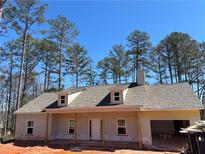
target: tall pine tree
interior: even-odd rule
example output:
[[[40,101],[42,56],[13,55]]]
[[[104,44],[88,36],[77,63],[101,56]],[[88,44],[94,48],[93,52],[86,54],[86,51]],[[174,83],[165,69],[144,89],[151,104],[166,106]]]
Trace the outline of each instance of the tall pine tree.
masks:
[[[67,49],[66,56],[65,74],[68,74],[72,76],[75,82],[75,87],[78,87],[81,82],[84,81],[85,77],[88,72],[89,68],[89,64],[90,60],[87,54],[87,50],[83,47],[79,45],[81,44],[76,43],[75,44]]]
[[[132,55],[133,67],[132,69],[134,74],[134,78],[138,77],[136,75],[137,70],[141,69],[143,67],[144,71],[146,68],[147,65],[148,67],[148,51],[149,51],[151,46],[150,37],[146,32],[143,32],[136,30],[129,35],[128,35],[127,39],[128,41],[128,45],[130,49],[128,52],[128,54]],[[137,81],[137,79],[136,79],[133,81]]]
[[[75,26],[75,24],[73,23],[65,17],[60,15],[59,15],[54,19],[47,20],[50,26],[49,34],[49,38],[53,40],[57,45],[58,49],[58,57],[57,55],[58,68],[57,72],[58,78],[58,89],[61,89],[62,87],[62,80],[63,80],[62,76],[63,70],[64,58],[63,58],[67,48],[69,47],[75,38],[78,34],[79,33]]]

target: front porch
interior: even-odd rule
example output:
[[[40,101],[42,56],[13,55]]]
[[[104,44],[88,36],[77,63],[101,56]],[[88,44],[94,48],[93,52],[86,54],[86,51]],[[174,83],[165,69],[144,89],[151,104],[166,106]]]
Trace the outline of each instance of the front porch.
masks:
[[[59,141],[67,144],[78,145],[86,143],[90,144],[94,144],[97,146],[104,146],[108,144],[117,144],[121,146],[126,148],[127,144],[137,148],[142,148],[142,141],[143,143],[143,147],[154,148],[160,148],[169,149],[169,145],[173,149],[177,149],[182,147],[181,142],[175,146],[176,141],[179,141],[179,139],[174,140],[168,139],[175,135],[174,130],[177,132],[181,126],[181,121],[187,121],[187,120],[191,123],[193,123],[197,117],[193,111],[187,113],[188,112],[182,111],[175,111],[145,112],[138,111],[135,109],[129,110],[129,112],[121,109],[121,111],[110,110],[109,112],[101,110],[102,111],[96,110],[98,111],[93,110],[89,112],[73,112],[69,111],[54,113],[48,112],[44,112],[40,114],[27,115],[27,114],[18,115],[17,120],[18,120],[17,131],[16,139],[29,140],[44,140],[48,142]],[[27,126],[27,121],[33,121],[32,135],[28,135],[26,130]],[[166,136],[166,140],[159,140],[154,137],[155,134],[159,136]],[[173,128],[167,124],[175,122],[176,129],[166,129],[169,128]],[[166,124],[162,124],[165,119]],[[151,123],[155,121],[154,125]]]
[[[101,146],[113,141],[118,142],[116,141],[121,141],[121,142],[125,141],[125,143],[131,143],[137,147],[142,147],[141,138],[141,132],[138,112],[116,112],[98,113],[94,112],[92,113],[57,113],[47,114],[46,131],[46,140],[48,141],[57,140],[61,140],[67,143],[67,142],[75,144],[83,143],[83,141],[89,141],[89,143],[95,143]],[[73,126],[68,126],[69,120],[72,120]],[[121,120],[121,124],[119,124],[119,120]]]
[[[47,140],[66,140],[75,144],[84,141],[91,143],[97,143],[95,144],[105,145],[105,142],[119,142],[131,143],[137,147],[142,148],[143,142],[145,146],[150,147],[174,149],[181,149],[185,143],[182,137],[178,136],[175,139],[174,132],[178,133],[181,127],[185,127],[182,125],[188,125],[190,121],[188,120],[182,120],[190,117],[183,116],[183,112],[172,112],[174,116],[172,117],[164,111],[164,116],[157,116],[158,112],[153,112],[148,116],[144,116],[145,114],[139,111],[131,111],[127,112],[125,111],[121,111],[103,112],[102,110],[98,112],[91,111],[93,112],[63,113],[47,113],[47,129],[46,133]],[[72,134],[68,134],[68,120],[75,120],[73,127]],[[156,137],[155,134],[159,134],[156,136],[160,136],[162,134],[173,134],[167,136],[174,136],[171,138],[167,138],[164,142],[163,137]],[[119,127],[118,120],[124,120],[126,121]],[[162,120],[151,120],[151,117],[156,119],[161,118],[165,118]],[[171,123],[175,123],[176,128],[172,127]],[[120,129],[120,133],[125,133],[123,134],[118,134]],[[172,120],[164,120],[166,119],[174,119]],[[179,140],[181,142],[175,142]],[[179,120],[173,120],[178,119]]]

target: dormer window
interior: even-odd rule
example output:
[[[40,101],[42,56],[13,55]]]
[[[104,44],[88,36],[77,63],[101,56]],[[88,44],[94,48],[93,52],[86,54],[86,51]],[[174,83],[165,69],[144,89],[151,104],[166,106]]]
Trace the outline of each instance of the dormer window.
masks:
[[[68,99],[69,101],[68,96],[69,95],[68,91],[62,91],[57,93],[58,95],[58,105],[59,107],[63,107],[68,105]]]
[[[122,103],[123,99],[123,95],[121,90],[115,90],[111,92],[111,103]]]
[[[60,98],[60,102],[63,106],[65,104],[66,100],[65,94],[64,96],[63,94]]]
[[[120,92],[114,92],[114,100],[115,102],[119,102],[120,100]]]

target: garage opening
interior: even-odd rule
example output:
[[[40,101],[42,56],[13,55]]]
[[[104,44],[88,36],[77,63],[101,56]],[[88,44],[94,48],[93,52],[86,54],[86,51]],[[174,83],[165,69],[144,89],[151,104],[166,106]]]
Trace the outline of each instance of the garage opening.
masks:
[[[180,148],[184,145],[185,145],[187,141],[183,134],[180,134],[180,132],[181,128],[185,128],[189,126],[190,124],[189,120],[151,120],[151,126],[152,138],[152,142],[153,146],[160,147],[165,147],[172,148],[177,149],[175,148]]]

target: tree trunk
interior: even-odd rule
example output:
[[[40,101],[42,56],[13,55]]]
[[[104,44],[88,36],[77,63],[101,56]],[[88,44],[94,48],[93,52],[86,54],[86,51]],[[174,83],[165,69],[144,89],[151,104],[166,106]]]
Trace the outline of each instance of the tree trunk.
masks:
[[[125,76],[125,83],[128,83],[128,76],[126,71]]]
[[[25,29],[23,35],[23,50],[21,56],[20,68],[20,72],[18,84],[17,96],[16,109],[19,109],[21,105],[20,98],[21,100],[21,88],[23,73],[24,61],[26,49],[27,37],[28,27],[28,23],[26,23]]]
[[[177,72],[176,68],[174,68],[174,74],[176,83],[178,83],[178,79]]]
[[[173,80],[172,69],[170,57],[168,59],[168,67],[170,76],[171,84],[173,84]]]
[[[119,83],[121,83],[121,75],[118,76],[119,80]]]
[[[48,68],[48,59],[46,54],[45,64],[45,68],[44,77],[44,93],[47,88],[47,82]]]
[[[107,83],[107,71],[105,71],[104,74],[103,78],[105,86]]]
[[[180,71],[178,66],[177,70],[178,82],[181,82],[181,76]]]
[[[199,83],[199,76],[197,79],[197,94],[199,99],[200,99],[200,95],[199,88],[200,88]],[[197,61],[197,74],[198,74],[200,70],[199,69],[199,63]]]
[[[78,79],[79,81],[78,77],[78,73],[76,73],[76,87],[78,87],[78,81],[79,83]]]
[[[0,0],[0,25],[1,23],[3,12],[3,6],[4,4],[7,0],[2,1],[4,0]]]
[[[59,56],[60,60],[59,65],[58,78],[58,89],[61,89],[61,75],[62,69],[61,71],[62,67],[62,60],[61,49],[59,54],[60,58]]]
[[[3,12],[3,0],[0,0],[0,23],[1,25],[1,21]]]
[[[47,68],[46,69],[44,73],[44,93],[46,90],[47,89]],[[46,66],[47,67],[47,66]]]
[[[178,82],[181,82],[181,69],[180,65],[183,65],[181,64],[180,64],[179,60],[179,56],[177,50],[175,53],[176,58],[175,63],[176,61],[176,71],[178,79]]]
[[[11,53],[10,60],[10,66],[9,81],[9,94],[8,103],[7,118],[6,127],[8,130],[8,125],[9,125],[8,121],[10,121],[9,118],[10,110],[12,93],[12,85],[13,79],[12,81],[13,77],[13,53]]]
[[[135,69],[136,71],[135,65],[136,61],[135,63],[135,58],[133,62],[132,75],[132,79],[133,81],[131,82],[137,82],[135,81],[136,79],[135,74],[136,76]]]
[[[137,76],[137,75],[139,68],[139,61],[138,63],[139,59],[138,50],[137,52],[136,59],[135,63],[136,61],[135,67],[136,67],[135,71],[136,75],[135,78],[136,76],[136,83],[138,81]]]
[[[22,104],[24,101],[25,94],[27,83],[28,73],[27,64],[26,65],[25,71],[24,82],[22,91],[21,102]]]
[[[61,36],[60,48],[59,53],[59,64],[58,77],[58,81],[59,79],[58,84],[58,90],[61,89],[61,84],[62,76],[61,78],[62,72],[62,53],[63,39],[63,33]]]
[[[51,69],[49,65],[49,68],[47,78],[47,85],[46,89],[49,89],[50,87],[50,82],[51,78],[50,80],[51,76],[50,78],[51,74]]]
[[[188,80],[188,76],[187,72],[188,72],[185,68],[185,79],[186,83]]]
[[[159,62],[158,67],[159,71],[160,83],[161,84],[163,84],[162,77],[161,65],[160,58],[158,58]]]
[[[4,118],[5,116],[4,130],[4,135],[8,134],[7,133],[7,127],[6,126],[8,121],[7,117],[8,111],[8,91],[7,90],[6,94],[7,92],[6,97],[5,112],[5,114]]]

